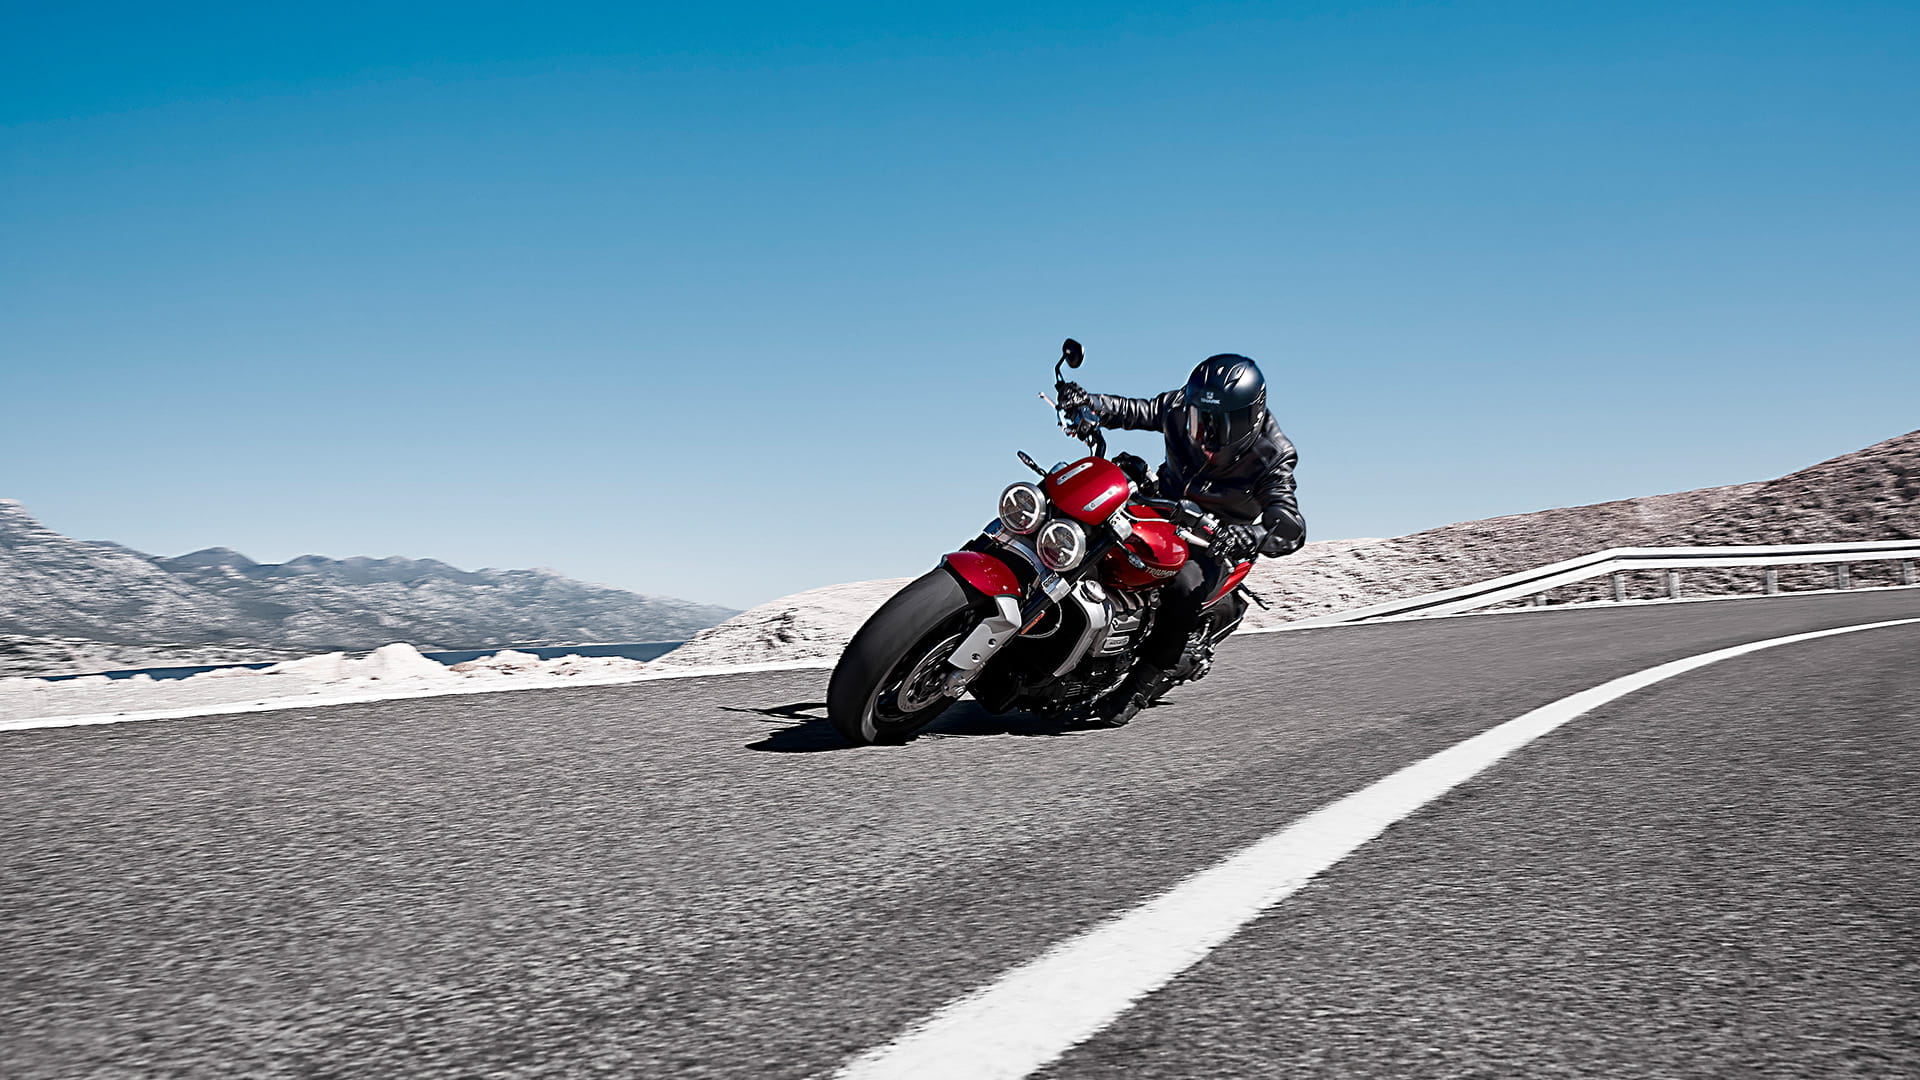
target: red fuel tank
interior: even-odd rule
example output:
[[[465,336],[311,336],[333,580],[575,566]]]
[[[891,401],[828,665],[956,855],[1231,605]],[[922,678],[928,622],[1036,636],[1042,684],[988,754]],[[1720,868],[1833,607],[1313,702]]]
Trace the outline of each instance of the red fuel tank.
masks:
[[[1063,466],[1043,480],[1041,487],[1057,511],[1088,525],[1100,525],[1123,505],[1130,491],[1128,479],[1120,468],[1104,458],[1087,457]]]
[[[1189,560],[1189,546],[1177,536],[1176,525],[1151,508],[1135,506],[1130,512],[1134,538],[1128,547],[1145,565],[1137,568],[1119,546],[1109,551],[1102,559],[1101,576],[1103,581],[1118,588],[1141,588],[1161,584],[1176,574]]]

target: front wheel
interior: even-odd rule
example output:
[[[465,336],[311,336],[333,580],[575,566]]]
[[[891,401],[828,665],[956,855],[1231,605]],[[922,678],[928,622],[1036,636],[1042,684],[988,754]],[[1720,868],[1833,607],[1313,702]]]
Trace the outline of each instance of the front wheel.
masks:
[[[888,601],[855,634],[832,673],[828,694],[828,714],[836,729],[849,740],[860,745],[899,741],[932,721],[958,699],[946,693],[949,656],[982,617],[958,581],[942,567],[913,581]]]

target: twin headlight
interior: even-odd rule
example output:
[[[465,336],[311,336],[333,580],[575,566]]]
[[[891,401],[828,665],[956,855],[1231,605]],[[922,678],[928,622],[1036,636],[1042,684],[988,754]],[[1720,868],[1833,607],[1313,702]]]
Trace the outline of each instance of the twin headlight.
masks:
[[[999,514],[1002,523],[1008,528],[1023,535],[1032,533],[1045,520],[1047,504],[1045,497],[1035,485],[1024,483],[1015,483],[1007,488],[1000,497]]]
[[[1047,567],[1057,572],[1064,572],[1077,566],[1085,556],[1087,548],[1086,533],[1078,523],[1064,519],[1057,519],[1048,523],[1039,533],[1036,546],[1040,558]]]
[[[1078,523],[1063,518],[1047,522],[1047,501],[1040,489],[1031,484],[1017,483],[1010,486],[1003,492],[999,507],[1000,521],[1009,529],[1024,536],[1040,530],[1034,545],[1041,560],[1051,571],[1062,572],[1072,569],[1084,559],[1088,548],[1086,532]]]

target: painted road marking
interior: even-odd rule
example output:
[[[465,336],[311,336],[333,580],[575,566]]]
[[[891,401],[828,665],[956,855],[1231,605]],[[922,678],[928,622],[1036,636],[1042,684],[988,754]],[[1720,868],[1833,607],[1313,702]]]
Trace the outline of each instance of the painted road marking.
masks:
[[[1601,705],[1696,668],[1774,647],[1867,630],[1920,623],[1909,618],[1782,636],[1684,658],[1618,678],[1528,712],[1404,768],[1307,816],[1122,915],[1058,945],[1034,961],[1011,970],[991,984],[936,1011],[900,1037],[858,1057],[834,1074],[836,1080],[1007,1080],[1028,1075],[1107,1026],[1142,997],[1162,987],[1261,914],[1391,826],[1520,748]]]

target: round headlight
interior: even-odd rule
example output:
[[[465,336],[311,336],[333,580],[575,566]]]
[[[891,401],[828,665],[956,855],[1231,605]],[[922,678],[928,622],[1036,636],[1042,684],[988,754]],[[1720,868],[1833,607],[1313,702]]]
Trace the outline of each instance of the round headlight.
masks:
[[[1086,535],[1082,527],[1073,521],[1061,519],[1049,523],[1040,533],[1036,545],[1041,560],[1050,569],[1057,572],[1064,572],[1078,565],[1084,557],[1087,549]]]
[[[999,515],[1003,524],[1015,532],[1027,535],[1037,529],[1045,517],[1047,503],[1041,491],[1032,484],[1017,483],[1008,487],[1001,496],[999,507]]]

